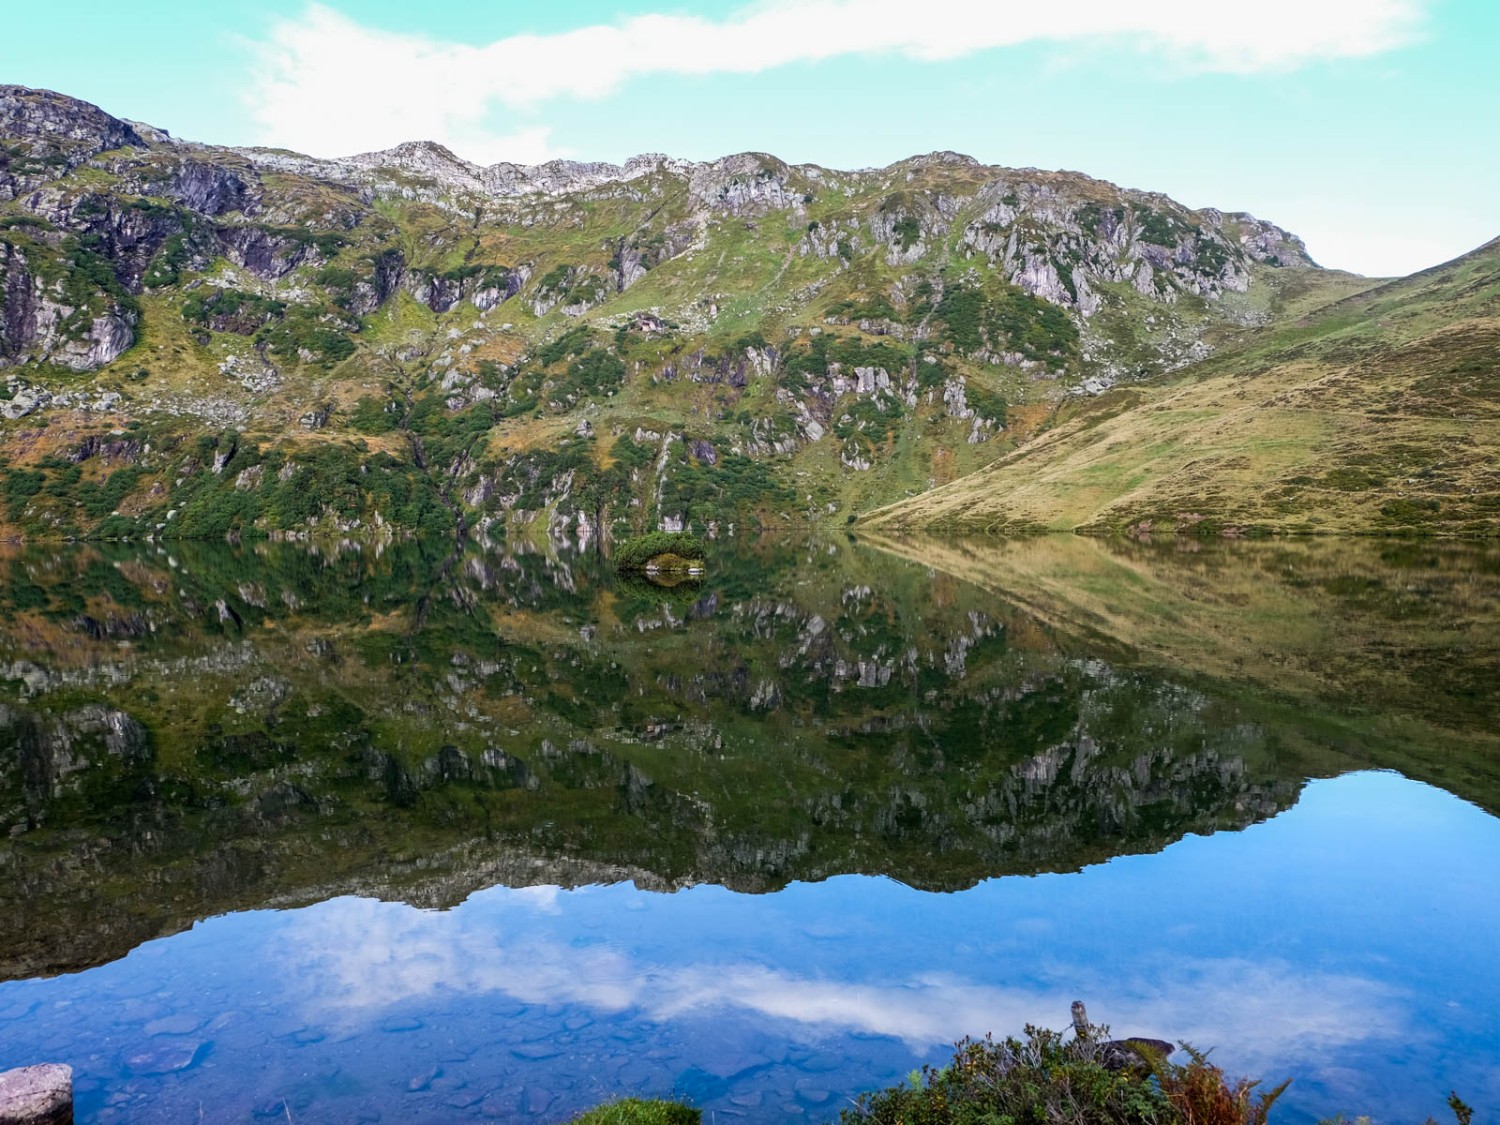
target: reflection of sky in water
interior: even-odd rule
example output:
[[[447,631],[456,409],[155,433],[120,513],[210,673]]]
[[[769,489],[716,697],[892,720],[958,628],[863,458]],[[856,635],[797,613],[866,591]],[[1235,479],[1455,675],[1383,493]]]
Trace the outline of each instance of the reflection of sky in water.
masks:
[[[283,1098],[298,1122],[519,1117],[551,1120],[618,1093],[689,1093],[726,1120],[833,1119],[845,1096],[945,1056],[944,1046],[963,1034],[1013,1031],[1029,1020],[1062,1027],[1075,996],[1118,1031],[1192,1040],[1233,1071],[1295,1078],[1283,1122],[1336,1112],[1373,1112],[1387,1121],[1420,1120],[1454,1087],[1474,1104],[1500,1105],[1500,976],[1492,966],[1500,913],[1500,822],[1444,793],[1387,774],[1366,774],[1310,785],[1297,808],[1249,831],[1186,840],[1155,856],[1121,858],[1079,874],[999,879],[955,895],[925,894],[881,878],[845,877],[753,897],[706,886],[667,896],[618,887],[484,891],[448,913],[358,899],[215,919],[103,968],[63,979],[0,985],[0,1066],[60,1058],[78,1067],[84,1120],[195,1120],[201,1102],[209,1120],[279,1115]]]

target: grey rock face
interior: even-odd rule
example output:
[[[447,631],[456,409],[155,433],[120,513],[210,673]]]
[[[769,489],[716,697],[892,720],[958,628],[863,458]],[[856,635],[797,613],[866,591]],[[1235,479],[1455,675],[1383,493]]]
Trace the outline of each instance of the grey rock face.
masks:
[[[0,89],[0,126],[8,136],[27,137],[58,150],[73,150],[85,152],[89,155],[129,145],[144,147],[145,142],[131,126],[89,103],[49,91],[4,84]]]
[[[53,798],[60,795],[79,772],[109,762],[127,771],[150,763],[153,756],[146,729],[128,714],[91,704],[61,715],[41,717],[0,704],[0,789],[9,786],[20,795],[21,803],[12,808],[0,803],[0,825],[36,821]]]
[[[717,385],[723,384],[736,388],[748,387],[751,377],[767,375],[774,367],[776,350],[769,347],[764,349],[753,347],[744,350],[716,355],[700,349],[664,364],[660,372],[660,378],[667,383],[681,378],[697,383]]]
[[[978,198],[990,206],[962,229],[961,246],[1001,268],[1010,281],[1032,295],[1090,316],[1100,306],[1096,290],[1103,283],[1128,282],[1145,296],[1170,302],[1182,293],[1215,300],[1227,292],[1243,292],[1249,286],[1251,262],[1290,266],[1313,265],[1300,241],[1274,225],[1243,214],[1228,215],[1212,210],[1194,212],[1161,195],[1126,191],[1096,181],[1032,182],[1002,176],[983,189]],[[1114,198],[1101,201],[1102,188]]]
[[[217,216],[232,212],[254,213],[259,203],[259,188],[248,183],[236,172],[211,163],[195,160],[184,160],[171,184],[171,192],[174,198],[194,212],[208,216]]]
[[[463,285],[461,280],[436,276],[430,275],[410,275],[408,279],[414,297],[436,312],[440,313],[448,311],[462,299]]]
[[[258,227],[226,228],[220,239],[227,257],[256,276],[266,280],[279,279],[301,265],[315,259],[316,251],[312,243]]]
[[[695,203],[711,211],[725,211],[737,215],[761,214],[774,210],[789,210],[799,215],[805,210],[801,191],[791,185],[791,169],[781,161],[766,154],[746,153],[723,158],[708,164],[694,166],[689,177],[689,195]]]
[[[11,85],[0,85],[0,135],[19,141],[20,155],[0,154],[0,199],[11,199],[62,176],[100,153],[128,146],[145,147],[145,142],[131,126],[90,104],[52,92]]]
[[[390,279],[394,275],[414,298],[438,313],[448,312],[466,298],[481,312],[489,311],[517,294],[529,278],[530,270],[523,267],[515,269],[494,266],[486,268],[474,267],[477,272],[465,271],[455,274],[436,274],[430,271],[417,270],[393,275],[388,273],[384,279],[377,276],[376,286],[392,292],[395,288]],[[384,302],[385,297],[381,297],[372,308]]]
[[[0,368],[27,359],[46,360],[78,371],[89,370],[114,360],[133,344],[137,314],[117,295],[96,286],[84,288],[87,303],[75,303],[78,287],[67,287],[64,279],[50,280],[34,265],[28,251],[10,242],[0,242]]]
[[[73,1076],[71,1067],[64,1064],[41,1064],[0,1072],[0,1125],[73,1125]]]
[[[0,364],[16,357],[34,340],[36,331],[36,307],[35,280],[32,275],[25,254],[16,247],[7,243],[0,243]]]
[[[482,169],[458,157],[443,145],[428,141],[402,143],[392,149],[358,155],[348,159],[347,164],[365,168],[391,168],[412,172],[456,186],[463,186],[473,190],[480,190]]]
[[[909,196],[895,196],[887,199],[869,220],[869,232],[875,243],[887,247],[886,257],[888,264],[895,266],[914,264],[929,251],[930,247],[945,238],[951,226],[948,215],[953,209],[953,199],[943,196],[932,199]]]

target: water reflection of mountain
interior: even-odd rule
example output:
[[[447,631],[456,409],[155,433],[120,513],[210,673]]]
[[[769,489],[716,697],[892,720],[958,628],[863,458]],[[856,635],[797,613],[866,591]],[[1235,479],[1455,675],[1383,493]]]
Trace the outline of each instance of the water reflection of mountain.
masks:
[[[1120,666],[1155,670],[1223,698],[1236,698],[1263,723],[1308,733],[1338,747],[1343,769],[1356,764],[1391,769],[1444,788],[1500,816],[1500,552],[1493,545],[1413,540],[1324,539],[1229,543],[1172,540],[1158,544],[1052,536],[1021,540],[872,540],[876,548],[996,593],[1059,635],[1070,635]]]
[[[705,880],[752,892],[848,872],[884,873],[916,886],[951,890],[995,874],[1071,869],[1118,854],[1157,850],[1185,833],[1242,827],[1292,804],[1304,779],[1366,761],[1359,733],[1326,714],[1264,705],[1256,694],[1135,666],[1046,613],[1030,615],[974,585],[847,544],[774,542],[722,550],[703,589],[665,592],[617,584],[594,559],[476,552],[456,560],[423,544],[317,553],[289,546],[21,549],[4,559],[0,663],[0,976],[60,972],[116,958],[137,943],[216,912],[362,893],[445,907],[483,886],[622,880],[665,890]]]

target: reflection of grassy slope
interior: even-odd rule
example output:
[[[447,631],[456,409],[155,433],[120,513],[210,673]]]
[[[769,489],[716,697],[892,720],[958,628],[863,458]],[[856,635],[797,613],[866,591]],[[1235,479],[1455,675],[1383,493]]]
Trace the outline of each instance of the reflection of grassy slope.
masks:
[[[1212,545],[1189,541],[1165,545],[1105,542],[1070,536],[1043,536],[1015,541],[870,538],[872,544],[992,591],[1079,641],[1201,683],[1210,695],[1250,700],[1260,718],[1285,730],[1321,733],[1340,745],[1341,757],[1321,767],[1334,773],[1360,764],[1392,769],[1444,787],[1493,811],[1500,810],[1500,738],[1494,723],[1500,712],[1500,557],[1488,549],[1362,541],[1314,541]]]
[[[725,551],[697,601],[615,584],[596,562],[539,555],[473,555],[440,580],[443,556],[416,545],[322,558],[279,546],[24,550],[10,557],[0,596],[0,661],[33,682],[0,684],[0,702],[43,726],[90,704],[121,710],[145,726],[155,756],[132,767],[104,755],[97,735],[74,738],[73,752],[100,763],[39,798],[26,792],[9,756],[22,748],[12,719],[0,725],[1,950],[15,967],[87,963],[209,912],[358,891],[441,905],[491,883],[633,878],[664,888],[707,879],[752,892],[845,872],[882,872],[917,886],[960,887],[992,874],[1070,869],[1126,852],[1155,851],[1186,833],[1238,827],[1286,807],[1309,772],[1295,735],[1244,724],[1234,704],[1183,692],[1168,681],[1079,660],[1024,615],[994,604],[982,590],[878,554],[766,542]],[[9,837],[22,807],[39,826]],[[505,761],[478,768],[485,750],[503,750]]]
[[[1066,410],[1059,424],[992,467],[872,515],[875,526],[980,531],[1089,528],[1104,531],[1144,524],[1159,530],[1403,533],[1495,536],[1500,526],[1500,241],[1441,267],[1343,299],[1290,323],[1244,335],[1219,356],[1159,385],[1118,390]]]

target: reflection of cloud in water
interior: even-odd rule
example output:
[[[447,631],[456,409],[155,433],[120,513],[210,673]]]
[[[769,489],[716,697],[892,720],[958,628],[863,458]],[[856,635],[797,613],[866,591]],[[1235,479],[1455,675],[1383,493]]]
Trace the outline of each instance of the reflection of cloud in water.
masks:
[[[1236,1064],[1258,1074],[1281,1060],[1301,1059],[1357,1042],[1394,1038],[1403,1033],[1404,1021],[1396,990],[1384,983],[1353,975],[1314,972],[1277,960],[1259,962],[1236,958],[1180,960],[1165,964],[1159,980],[1135,982],[1117,993],[1108,1010],[1130,1013],[1131,1027],[1169,1029],[1169,1037],[1206,1049],[1219,1045],[1234,1052]],[[1096,994],[1108,997],[1112,991],[1105,985]]]
[[[1013,1033],[1029,1022],[1062,1027],[1071,1000],[1082,995],[1095,1018],[1107,1018],[1117,1033],[1155,1035],[1233,1051],[1235,1064],[1252,1071],[1268,1070],[1278,1062],[1367,1040],[1392,1038],[1402,1029],[1396,993],[1387,985],[1358,976],[1308,972],[1282,961],[1143,958],[1121,964],[1106,977],[1096,966],[1070,965],[1060,958],[1046,968],[1047,983],[1026,987],[995,986],[950,974],[881,975],[877,951],[872,951],[866,980],[840,980],[742,961],[715,961],[707,948],[685,946],[678,965],[644,963],[621,950],[529,932],[534,915],[564,913],[556,888],[538,888],[513,894],[510,932],[486,919],[470,925],[463,909],[438,913],[373,900],[341,898],[298,913],[282,939],[287,972],[301,980],[315,1018],[355,1022],[393,1004],[492,993],[530,1004],[577,1004],[608,1013],[634,1008],[655,1021],[735,1009],[786,1022],[785,1033],[856,1033],[892,1036],[916,1048],[948,1043],[965,1034]]]

